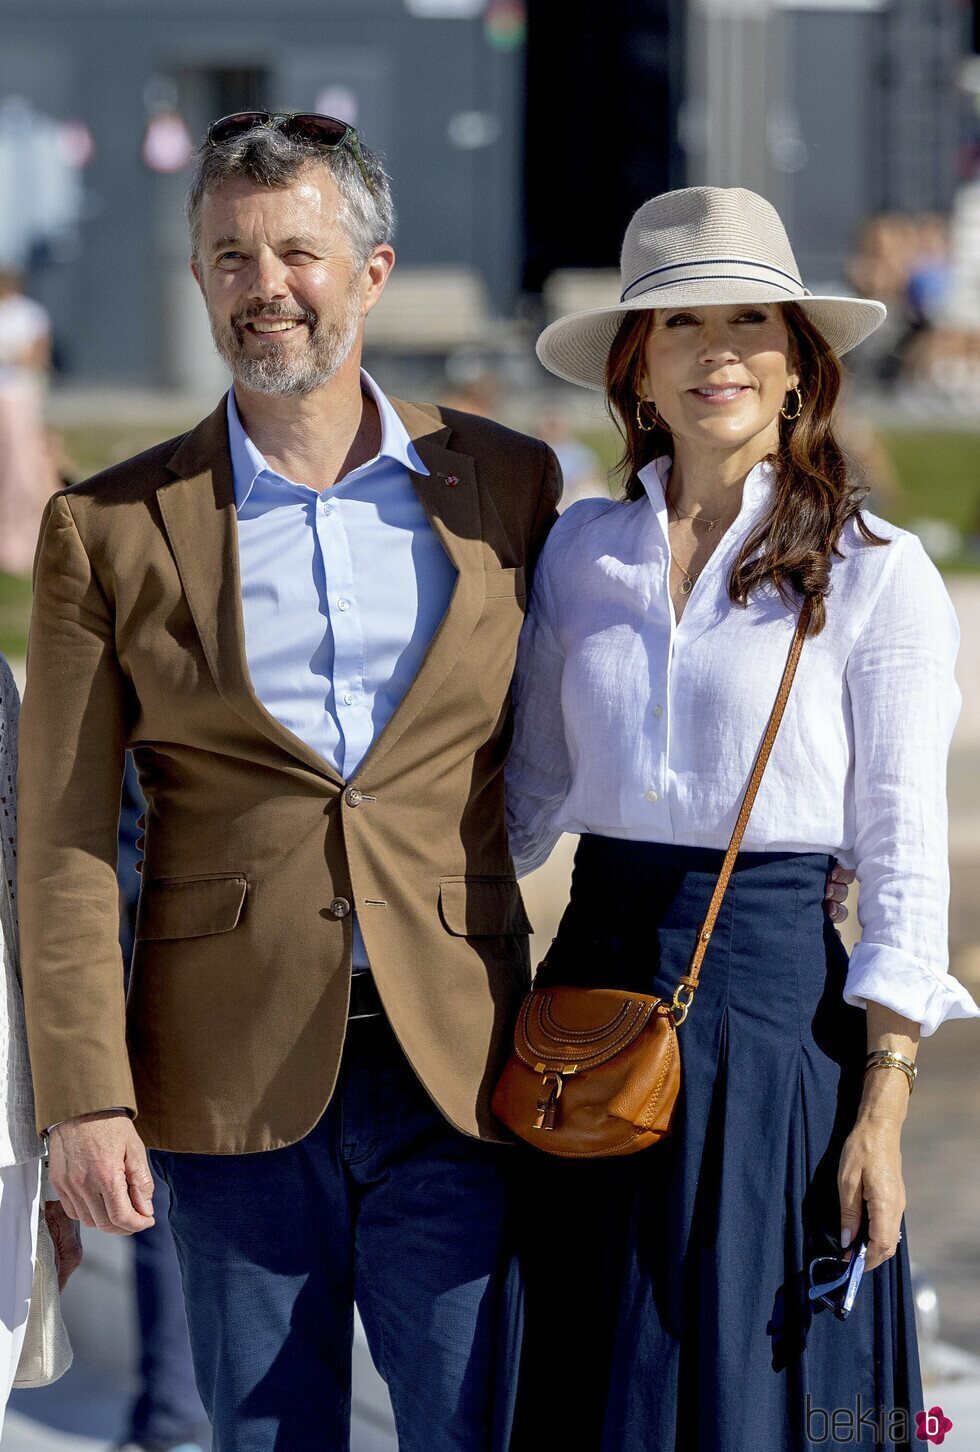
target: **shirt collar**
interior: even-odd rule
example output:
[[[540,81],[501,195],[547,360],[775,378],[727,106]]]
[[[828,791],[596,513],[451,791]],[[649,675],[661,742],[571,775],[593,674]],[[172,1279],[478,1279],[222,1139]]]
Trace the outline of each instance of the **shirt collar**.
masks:
[[[747,523],[754,521],[771,500],[775,481],[774,466],[767,460],[763,460],[751,470],[745,481],[741,507],[734,524],[741,531]],[[663,535],[667,537],[667,516],[666,493],[673,461],[669,455],[661,455],[642,467],[637,474],[658,519]]]
[[[272,480],[292,484],[296,483],[273,470],[245,431],[238,413],[233,386],[227,397],[227,421],[236,505],[239,509],[245,504],[258,477],[264,473]],[[384,393],[365,370],[360,370],[361,387],[370,394],[378,408],[382,431],[382,436],[378,454],[355,472],[359,473],[382,458],[387,458],[414,472],[429,474],[402,421]]]

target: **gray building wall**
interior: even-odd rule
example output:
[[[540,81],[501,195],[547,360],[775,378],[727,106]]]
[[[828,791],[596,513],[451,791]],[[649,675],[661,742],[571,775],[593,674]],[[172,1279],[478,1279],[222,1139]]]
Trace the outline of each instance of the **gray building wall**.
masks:
[[[763,193],[776,205],[787,224],[805,278],[821,283],[839,278],[859,225],[869,214],[885,210],[949,210],[956,189],[960,116],[955,73],[968,41],[969,11],[951,0],[690,0],[691,17],[687,98],[681,123],[690,184],[744,185]]]
[[[181,212],[186,177],[154,174],[139,157],[150,106],[174,89],[195,137],[215,114],[258,104],[277,109],[312,109],[323,91],[334,85],[354,91],[359,101],[358,125],[369,144],[383,152],[394,182],[399,221],[396,243],[401,262],[466,265],[481,271],[496,307],[507,312],[515,301],[521,262],[521,135],[523,50],[495,48],[486,38],[482,19],[423,19],[411,14],[402,0],[209,0],[15,0],[0,0],[0,102],[15,95],[55,120],[82,119],[92,131],[97,153],[85,173],[83,218],[32,278],[33,290],[51,309],[63,358],[71,373],[88,379],[174,381],[170,359],[181,340],[186,252]]]

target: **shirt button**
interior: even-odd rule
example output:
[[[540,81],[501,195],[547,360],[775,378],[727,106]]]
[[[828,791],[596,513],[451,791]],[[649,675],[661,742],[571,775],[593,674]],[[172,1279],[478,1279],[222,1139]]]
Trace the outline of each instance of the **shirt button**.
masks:
[[[659,704],[654,707],[653,714],[658,720],[662,718],[663,714],[663,707]]]
[[[346,598],[340,597],[337,602],[338,608],[342,611],[347,611],[350,602]]]
[[[348,900],[339,897],[334,899],[330,905],[330,912],[338,919],[346,917],[350,912],[351,906]]]
[[[344,703],[348,706],[354,705],[355,697],[351,691],[345,692],[343,697]]]
[[[333,507],[331,503],[327,501],[321,501],[321,512],[328,517],[333,511]]]
[[[363,795],[361,791],[355,787],[351,787],[345,793],[345,799],[348,805],[352,807],[356,807],[363,801]]]
[[[659,801],[659,795],[657,791],[652,788],[645,790],[644,796],[647,801],[654,802]]]

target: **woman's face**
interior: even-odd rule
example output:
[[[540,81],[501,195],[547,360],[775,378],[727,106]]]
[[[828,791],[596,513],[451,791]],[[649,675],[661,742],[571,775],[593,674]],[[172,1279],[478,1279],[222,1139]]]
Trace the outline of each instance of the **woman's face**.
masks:
[[[800,382],[791,362],[789,334],[779,304],[739,304],[656,310],[645,344],[642,396],[652,401],[677,442],[712,450],[735,450],[757,440],[764,453],[778,447],[778,415],[788,392]]]

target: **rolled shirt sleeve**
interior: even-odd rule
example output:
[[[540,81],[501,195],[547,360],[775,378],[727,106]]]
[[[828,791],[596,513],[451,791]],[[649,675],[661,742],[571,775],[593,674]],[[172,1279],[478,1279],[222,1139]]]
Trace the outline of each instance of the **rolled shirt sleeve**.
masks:
[[[945,1019],[979,1016],[980,1009],[965,988],[948,972],[948,823],[946,780],[948,749],[962,700],[953,673],[960,633],[952,604],[939,574],[915,536],[901,536],[889,547],[883,584],[850,655],[845,673],[853,726],[854,865],[860,885],[858,912],[863,936],[852,954],[843,997],[860,1008],[873,1000],[920,1024],[923,1036],[931,1035]]]

